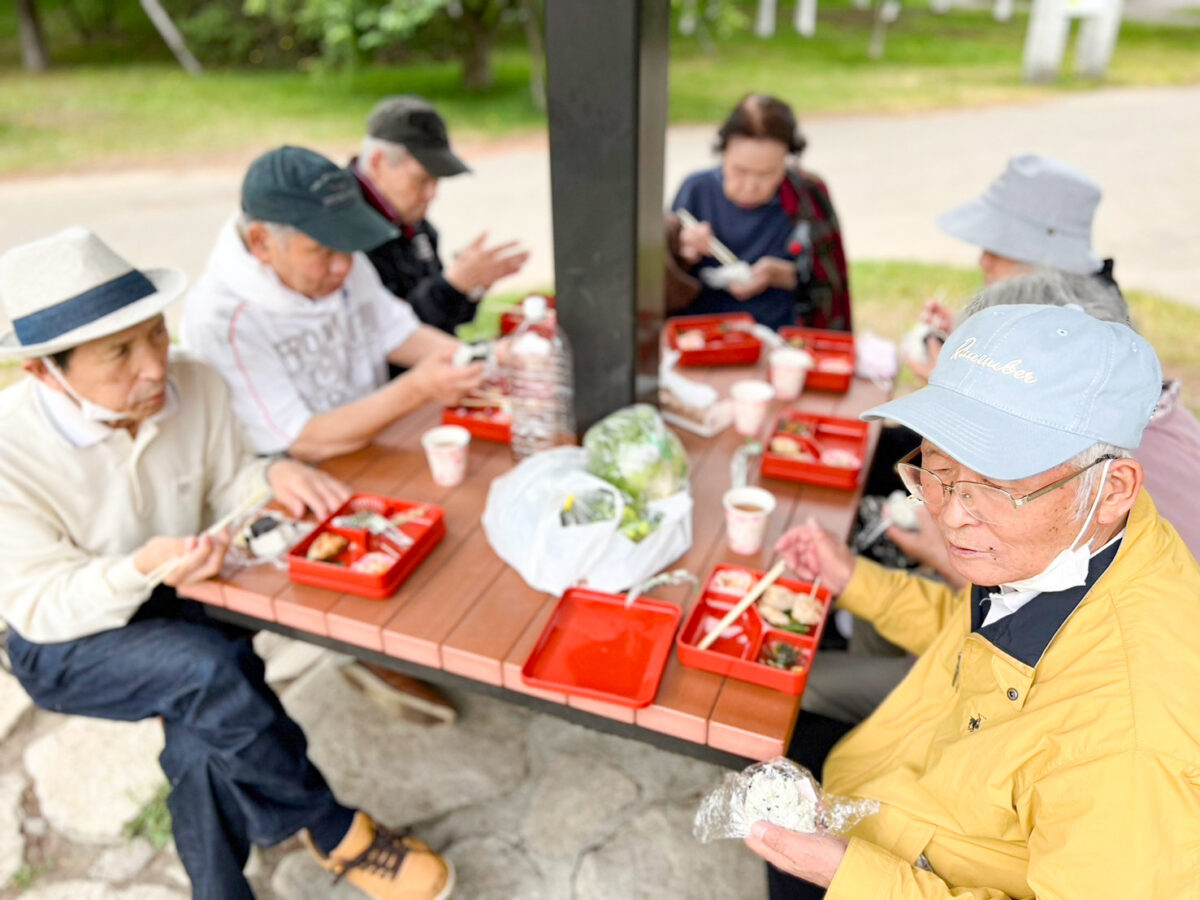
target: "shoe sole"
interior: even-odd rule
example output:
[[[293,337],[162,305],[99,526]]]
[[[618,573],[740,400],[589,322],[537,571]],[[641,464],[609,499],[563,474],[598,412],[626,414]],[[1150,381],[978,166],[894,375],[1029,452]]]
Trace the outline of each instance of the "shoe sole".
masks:
[[[352,663],[341,668],[340,672],[344,678],[368,695],[372,701],[397,711],[406,709],[415,711],[435,720],[440,724],[454,724],[457,719],[457,711],[442,705],[397,690],[363,667]]]
[[[447,867],[447,882],[445,888],[432,900],[449,900],[455,886],[456,878],[456,872],[453,864],[450,860],[442,857]]]

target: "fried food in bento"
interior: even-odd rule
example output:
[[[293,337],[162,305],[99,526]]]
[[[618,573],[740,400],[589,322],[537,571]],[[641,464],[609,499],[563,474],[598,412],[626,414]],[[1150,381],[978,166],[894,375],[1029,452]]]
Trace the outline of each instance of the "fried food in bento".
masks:
[[[309,560],[328,562],[335,562],[336,558],[349,544],[348,540],[340,535],[330,532],[326,532],[317,536],[308,549],[306,555]]]
[[[803,593],[794,595],[795,600],[790,610],[791,618],[801,625],[816,625],[821,621],[825,610],[824,605],[814,597]]]
[[[377,551],[368,553],[353,563],[350,567],[352,571],[374,575],[381,575],[386,573],[396,564],[396,557]]]
[[[729,569],[718,572],[714,577],[711,584],[711,590],[723,593],[745,595],[754,585],[756,580],[752,573],[746,570]]]
[[[775,609],[790,610],[795,602],[795,592],[779,585],[775,584],[766,588],[759,603]]]

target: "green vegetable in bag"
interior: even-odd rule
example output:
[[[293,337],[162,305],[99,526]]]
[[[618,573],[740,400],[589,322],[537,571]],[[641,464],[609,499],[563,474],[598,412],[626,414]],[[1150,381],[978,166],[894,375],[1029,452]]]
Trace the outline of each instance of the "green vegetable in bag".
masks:
[[[666,427],[655,408],[645,404],[637,404],[614,413],[592,426],[584,436],[583,445],[587,453],[588,471],[621,489],[638,506],[674,495],[686,485],[689,461],[678,437]]]

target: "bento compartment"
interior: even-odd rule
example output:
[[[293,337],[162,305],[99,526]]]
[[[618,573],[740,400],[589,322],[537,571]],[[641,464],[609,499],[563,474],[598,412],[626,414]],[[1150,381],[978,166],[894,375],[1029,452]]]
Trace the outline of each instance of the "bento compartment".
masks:
[[[475,439],[507,444],[511,442],[511,418],[508,412],[498,407],[446,407],[443,412],[442,421],[443,425],[457,425],[465,428]]]
[[[815,639],[784,631],[769,629],[764,632],[759,650],[753,663],[753,671],[739,676],[771,688],[797,696],[803,692],[816,650]]]
[[[844,392],[849,389],[855,369],[856,361],[854,339],[852,333],[790,326],[778,329],[780,335],[790,346],[807,351],[814,358],[814,368],[807,373],[805,384],[806,389]]]
[[[762,347],[761,341],[747,329],[754,325],[753,317],[743,312],[721,315],[674,317],[666,322],[667,344],[680,352],[679,366],[753,365],[759,359]]]
[[[762,457],[761,468],[762,475],[852,491],[858,484],[866,454],[869,426],[861,421],[814,415],[786,409],[777,417]]]
[[[297,582],[378,599],[390,596],[446,534],[442,511],[436,506],[359,493],[353,496],[288,553],[289,578]],[[310,558],[309,553],[320,542],[330,544],[319,553],[323,558]]]
[[[755,658],[763,631],[763,623],[753,606],[745,611],[727,627],[709,648],[702,650],[697,646],[736,604],[740,598],[706,592],[694,606],[680,633],[677,643],[678,656],[683,664],[724,675],[729,674],[738,661],[749,661]]]

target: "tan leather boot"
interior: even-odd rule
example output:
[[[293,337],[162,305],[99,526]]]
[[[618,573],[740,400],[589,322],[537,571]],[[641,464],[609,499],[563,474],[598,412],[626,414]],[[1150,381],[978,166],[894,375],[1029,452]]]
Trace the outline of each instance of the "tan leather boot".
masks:
[[[306,842],[323,867],[337,876],[335,882],[343,878],[375,900],[446,900],[451,894],[455,881],[453,866],[421,840],[394,832],[379,825],[366,814],[358,810],[348,832],[339,845],[326,857],[320,853],[306,833]]]

